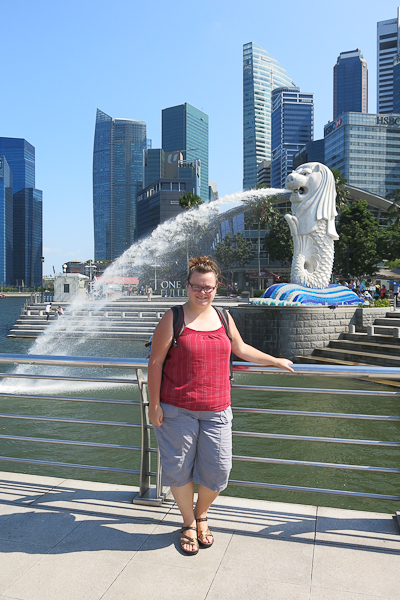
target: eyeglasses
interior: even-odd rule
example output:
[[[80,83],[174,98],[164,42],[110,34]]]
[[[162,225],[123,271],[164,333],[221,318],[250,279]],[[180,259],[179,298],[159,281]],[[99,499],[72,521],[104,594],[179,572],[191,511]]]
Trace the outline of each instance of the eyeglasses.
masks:
[[[216,285],[213,287],[207,286],[203,287],[198,285],[193,285],[189,282],[188,282],[190,286],[194,292],[200,292],[204,291],[204,293],[209,294],[213,292],[216,289],[217,285]]]

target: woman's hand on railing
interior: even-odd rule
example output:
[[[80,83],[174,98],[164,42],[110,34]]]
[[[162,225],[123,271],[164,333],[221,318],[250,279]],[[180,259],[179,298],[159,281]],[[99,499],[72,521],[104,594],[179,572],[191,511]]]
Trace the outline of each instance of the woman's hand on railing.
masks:
[[[150,404],[149,407],[149,418],[151,422],[154,426],[159,427],[162,425],[163,421],[163,412],[161,407],[159,404],[155,405]]]
[[[290,366],[294,363],[293,362],[287,359],[283,358],[276,358],[276,367],[279,368],[285,369],[291,372],[294,372],[294,369]]]

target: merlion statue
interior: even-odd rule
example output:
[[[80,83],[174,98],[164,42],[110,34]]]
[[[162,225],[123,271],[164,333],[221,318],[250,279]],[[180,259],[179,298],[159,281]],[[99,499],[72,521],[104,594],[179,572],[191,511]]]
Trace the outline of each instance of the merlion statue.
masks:
[[[335,201],[336,197],[336,191],[334,177],[330,169],[321,163],[305,163],[287,176],[286,183],[286,188],[292,191],[290,198],[292,206],[292,215],[286,213],[285,217],[289,225],[294,245],[294,252],[291,271],[291,282],[310,288],[322,289],[327,287],[330,281],[332,271],[334,255],[334,241],[339,239],[335,225],[335,218],[337,214]]]

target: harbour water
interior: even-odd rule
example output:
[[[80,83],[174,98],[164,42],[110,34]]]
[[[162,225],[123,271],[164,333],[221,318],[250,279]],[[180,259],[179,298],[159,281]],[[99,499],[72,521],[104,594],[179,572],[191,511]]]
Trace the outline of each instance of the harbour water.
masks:
[[[251,463],[235,461],[231,476],[235,480],[255,481],[382,494],[399,494],[399,475],[318,468]],[[400,452],[399,448],[355,446],[316,442],[269,440],[234,437],[234,455],[241,455],[399,468]],[[235,414],[234,430],[392,441],[400,441],[400,423],[285,416],[270,416]],[[232,405],[262,408],[385,415],[398,415],[400,399],[395,398],[269,392],[245,392],[233,389]],[[128,451],[63,446],[0,440],[0,455],[22,456],[46,460],[130,468],[138,468],[139,454]],[[140,445],[140,431],[135,429],[0,419],[1,432],[15,435],[136,445]],[[135,406],[120,406],[113,408],[111,418],[109,405],[8,399],[0,397],[0,412],[6,413],[134,422],[140,422],[139,409]],[[400,508],[392,502],[297,492],[268,490],[230,486],[223,494],[270,500],[392,513]],[[354,389],[394,390],[394,388],[360,381],[328,378],[301,378],[281,375],[255,376],[235,374],[236,383]],[[1,468],[5,470],[82,479],[137,485],[139,479],[133,475],[105,473],[67,468],[61,469],[3,462]],[[8,330],[16,320],[24,303],[25,298],[8,298],[0,301],[0,353],[26,354],[33,342],[26,339],[7,339]],[[115,356],[144,358],[148,355],[143,342],[113,340],[109,341],[89,339],[78,346],[79,356]],[[53,386],[52,395],[130,399],[139,399],[135,386],[121,385],[104,388],[99,386],[61,383]],[[9,367],[0,366],[1,371],[7,371]]]

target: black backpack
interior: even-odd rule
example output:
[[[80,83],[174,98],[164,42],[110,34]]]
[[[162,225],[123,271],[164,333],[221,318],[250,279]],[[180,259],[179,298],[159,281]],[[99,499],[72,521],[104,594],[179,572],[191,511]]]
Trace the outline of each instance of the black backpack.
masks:
[[[173,313],[173,337],[171,347],[177,347],[177,339],[182,333],[185,327],[183,305],[174,305],[171,309]],[[232,343],[232,340],[229,334],[229,321],[228,314],[226,309],[213,306],[217,313],[225,329],[227,335]],[[233,373],[232,358],[232,354],[231,352],[230,363],[230,378],[231,382],[234,381]],[[152,340],[152,335],[150,341],[145,344],[146,347],[149,347],[149,357],[150,355],[151,346]]]

